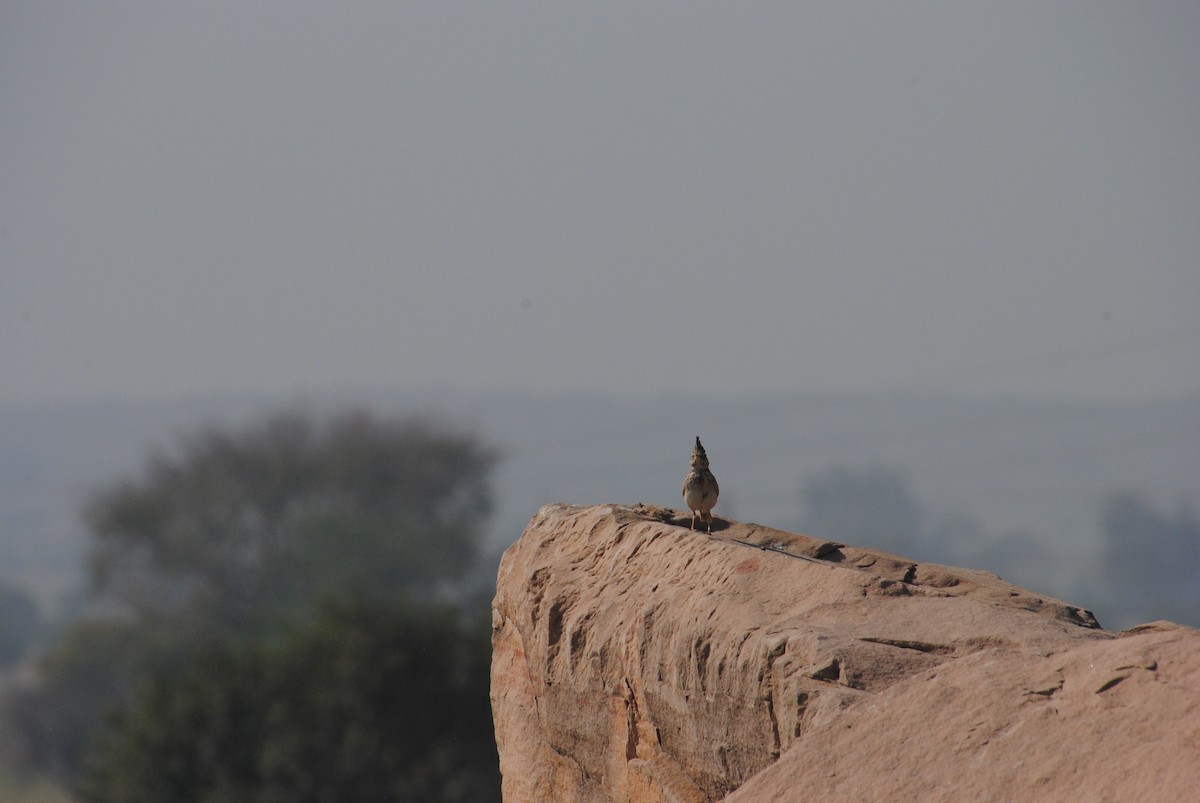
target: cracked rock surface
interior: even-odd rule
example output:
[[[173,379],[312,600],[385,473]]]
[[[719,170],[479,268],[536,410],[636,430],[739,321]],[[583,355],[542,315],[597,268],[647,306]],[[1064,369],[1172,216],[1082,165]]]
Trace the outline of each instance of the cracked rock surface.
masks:
[[[557,505],[543,506],[501,561],[493,609],[492,701],[505,801],[709,801],[939,799],[1189,799],[1200,786],[1200,631],[1160,622],[1118,634],[1103,631],[1088,611],[1006,583],[986,572],[933,565],[754,525],[718,520],[711,534],[690,531],[685,513],[649,507]]]

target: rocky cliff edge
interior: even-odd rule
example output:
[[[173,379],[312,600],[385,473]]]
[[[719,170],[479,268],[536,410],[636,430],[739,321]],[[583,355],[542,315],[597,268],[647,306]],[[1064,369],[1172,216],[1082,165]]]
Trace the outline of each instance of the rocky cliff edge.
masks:
[[[493,610],[492,702],[506,802],[581,801],[997,800],[1200,800],[1200,631],[1160,621],[1118,634],[1103,631],[1088,611],[1006,583],[991,573],[929,564],[755,525],[718,521],[711,534],[690,531],[681,512],[644,507],[553,505],[541,508],[501,561]]]

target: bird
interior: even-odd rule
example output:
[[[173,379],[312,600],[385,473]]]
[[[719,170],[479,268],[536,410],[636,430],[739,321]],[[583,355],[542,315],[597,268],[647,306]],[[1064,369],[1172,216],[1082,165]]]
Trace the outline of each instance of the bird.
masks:
[[[698,436],[697,436],[690,460],[691,470],[684,480],[682,491],[685,503],[692,514],[690,528],[696,530],[696,516],[698,512],[701,520],[707,524],[707,531],[711,532],[713,518],[711,511],[718,499],[719,487],[716,478],[709,468],[709,460]]]

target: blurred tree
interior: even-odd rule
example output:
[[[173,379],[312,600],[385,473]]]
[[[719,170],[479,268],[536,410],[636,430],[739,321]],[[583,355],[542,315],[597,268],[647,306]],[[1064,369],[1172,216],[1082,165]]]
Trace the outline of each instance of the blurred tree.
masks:
[[[104,799],[247,799],[233,791],[249,771],[221,746],[238,744],[264,752],[248,757],[264,788],[283,788],[275,776],[308,772],[327,751],[363,777],[415,778],[428,769],[415,800],[439,785],[448,789],[428,799],[454,799],[452,775],[467,789],[498,787],[490,718],[455,714],[460,703],[487,699],[487,675],[459,655],[488,651],[488,629],[467,630],[446,612],[423,615],[420,607],[454,589],[463,600],[470,590],[459,587],[475,559],[490,503],[489,478],[495,455],[475,438],[416,420],[381,419],[356,411],[321,422],[300,414],[279,415],[239,431],[210,429],[184,441],[177,455],[151,455],[141,479],[122,481],[92,496],[84,511],[92,536],[90,563],[93,595],[101,602],[118,602],[118,616],[79,623],[40,661],[40,684],[8,694],[3,704],[2,740],[9,754],[70,783],[87,764],[89,789]],[[356,600],[380,617],[378,633],[364,615],[317,613],[321,601]],[[161,767],[137,763],[124,752],[132,744],[168,762]],[[367,789],[341,764],[331,776],[347,790]],[[394,716],[418,739],[408,741],[379,730]],[[316,743],[326,734],[326,721],[345,742]],[[116,726],[100,729],[105,710],[117,710]],[[91,737],[102,730],[106,737],[90,754]],[[298,634],[316,620],[310,642]],[[429,714],[429,720],[408,718],[410,709]],[[353,794],[323,799],[373,799]],[[363,651],[382,638],[377,654]]]
[[[0,582],[0,668],[10,667],[18,661],[41,634],[42,623],[36,603],[29,595],[17,588]]]
[[[94,620],[77,622],[38,661],[39,684],[32,686],[22,684],[6,694],[0,706],[0,741],[6,762],[20,766],[33,767],[70,781],[86,748],[89,735],[100,721],[102,706],[126,699],[137,679],[153,666],[179,666],[182,646],[171,632],[157,631],[129,621]]]
[[[1114,609],[1116,626],[1127,626],[1150,619],[1168,619],[1193,626],[1200,626],[1200,523],[1194,511],[1182,507],[1174,516],[1156,511],[1144,496],[1130,492],[1119,492],[1110,495],[1104,502],[1101,517],[1103,544],[1102,562],[1103,582],[1111,599],[1106,603]]]
[[[180,801],[397,801],[498,801],[499,778],[488,696],[489,642],[446,608],[383,606],[355,602],[323,606],[311,628],[291,631],[272,643],[237,649],[219,641],[204,649],[183,673],[154,674],[135,704],[111,720],[89,762],[79,794],[93,803]]]
[[[837,468],[808,480],[802,490],[805,514],[801,530],[825,538],[847,539],[858,544],[909,555],[922,550],[921,510],[909,490],[902,474],[888,468],[873,468],[860,472]]]
[[[495,456],[470,436],[438,430],[424,422],[381,420],[361,411],[333,419],[325,427],[300,414],[281,415],[237,433],[211,429],[187,441],[179,457],[151,456],[141,481],[124,481],[92,497],[84,512],[93,536],[90,567],[95,592],[125,602],[144,620],[172,618],[187,612],[238,624],[344,585],[366,594],[426,593],[460,579],[476,556],[481,524],[491,505],[487,481]]]

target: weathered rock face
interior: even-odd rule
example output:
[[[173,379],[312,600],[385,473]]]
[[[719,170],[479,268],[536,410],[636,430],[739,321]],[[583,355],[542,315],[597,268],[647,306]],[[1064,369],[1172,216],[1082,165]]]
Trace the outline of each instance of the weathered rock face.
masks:
[[[493,608],[492,701],[506,801],[751,801],[817,799],[1189,799],[1200,789],[1200,632],[1161,622],[1118,635],[1102,631],[1089,612],[1015,587],[988,573],[926,564],[748,524],[718,522],[711,535],[689,531],[683,514],[662,509],[552,505],[541,509],[502,560]]]

